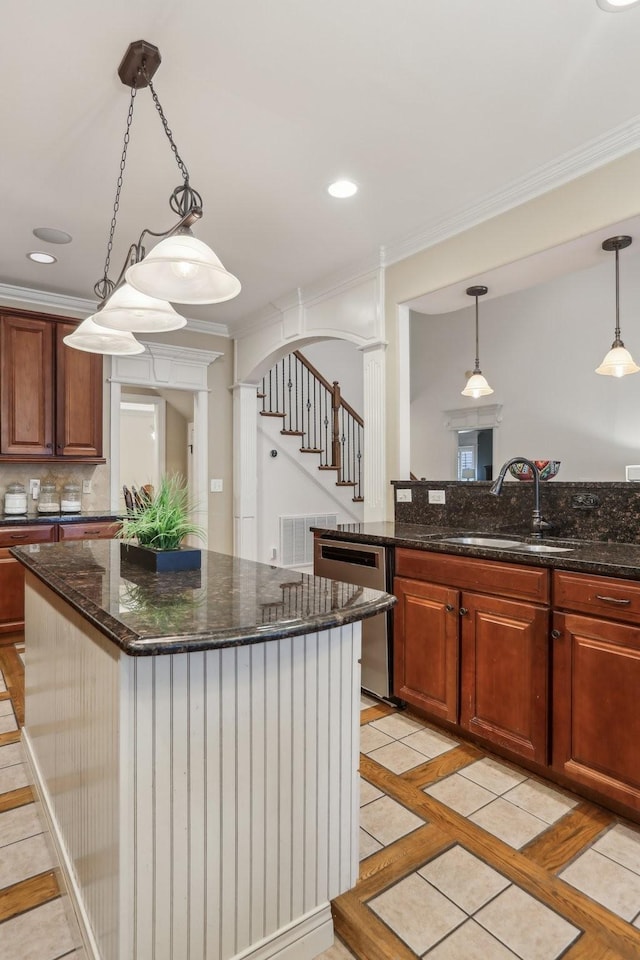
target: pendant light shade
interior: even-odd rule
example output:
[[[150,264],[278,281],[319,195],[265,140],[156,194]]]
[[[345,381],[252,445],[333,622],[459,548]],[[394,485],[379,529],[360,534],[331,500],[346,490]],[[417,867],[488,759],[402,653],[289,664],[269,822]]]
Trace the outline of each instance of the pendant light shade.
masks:
[[[619,315],[619,250],[626,248],[632,243],[632,238],[628,236],[617,236],[605,240],[602,244],[602,249],[608,252],[615,251],[615,281],[616,321],[613,345],[595,371],[599,375],[607,375],[619,378],[631,374],[639,372],[640,368],[634,361],[630,353],[626,348],[621,338]]]
[[[125,274],[127,282],[138,291],[173,302],[196,304],[222,302],[235,297],[241,290],[240,281],[225,269],[218,257],[208,246],[187,231],[168,237],[159,243],[139,262],[129,267]]]
[[[479,317],[478,298],[484,295],[488,292],[488,288],[483,285],[476,285],[466,289],[467,295],[475,297],[475,319],[476,349],[475,364],[474,369],[465,386],[461,393],[465,396],[477,399],[483,396],[489,395],[494,392],[481,372],[479,365]]]
[[[115,332],[95,323],[93,317],[89,317],[80,324],[73,333],[63,338],[63,342],[68,346],[81,351],[109,355],[132,355],[144,352],[145,348],[143,344],[139,343],[130,332]]]
[[[131,332],[152,332],[176,330],[186,326],[187,320],[174,310],[170,303],[141,293],[126,282],[115,290],[100,310],[92,316],[93,321],[100,326],[113,330]]]

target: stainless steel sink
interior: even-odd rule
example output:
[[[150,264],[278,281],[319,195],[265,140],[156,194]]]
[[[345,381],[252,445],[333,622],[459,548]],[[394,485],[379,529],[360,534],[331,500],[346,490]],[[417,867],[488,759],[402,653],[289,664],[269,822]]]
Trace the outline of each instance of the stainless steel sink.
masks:
[[[453,536],[442,538],[441,542],[471,546],[490,547],[498,549],[505,549],[524,546],[521,542],[517,540],[494,537],[472,536]]]
[[[573,548],[548,545],[544,543],[538,543],[534,544],[519,544],[512,549],[524,552],[539,553],[558,553],[571,552]]]

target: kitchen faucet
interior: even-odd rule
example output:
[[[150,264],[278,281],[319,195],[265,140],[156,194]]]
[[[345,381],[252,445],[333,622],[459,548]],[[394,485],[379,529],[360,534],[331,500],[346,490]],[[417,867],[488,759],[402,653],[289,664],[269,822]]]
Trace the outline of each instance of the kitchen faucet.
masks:
[[[543,519],[540,510],[540,471],[534,462],[522,457],[514,457],[505,462],[501,468],[497,478],[490,487],[489,493],[497,497],[501,494],[506,472],[511,465],[515,463],[524,463],[528,465],[532,472],[534,484],[534,507],[531,520],[531,533],[533,537],[540,539],[543,535],[543,530],[549,529],[552,525]]]

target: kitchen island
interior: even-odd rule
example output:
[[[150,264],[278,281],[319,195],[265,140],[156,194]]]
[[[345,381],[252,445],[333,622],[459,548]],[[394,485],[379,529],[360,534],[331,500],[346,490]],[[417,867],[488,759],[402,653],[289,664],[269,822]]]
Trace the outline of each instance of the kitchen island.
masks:
[[[83,541],[78,543],[29,545],[11,551],[26,568],[26,673],[24,742],[91,960],[227,960],[233,958],[308,960],[332,944],[331,899],[354,885],[357,876],[360,620],[387,610],[395,601],[390,595],[205,551],[201,571],[156,575],[122,561],[119,542]]]

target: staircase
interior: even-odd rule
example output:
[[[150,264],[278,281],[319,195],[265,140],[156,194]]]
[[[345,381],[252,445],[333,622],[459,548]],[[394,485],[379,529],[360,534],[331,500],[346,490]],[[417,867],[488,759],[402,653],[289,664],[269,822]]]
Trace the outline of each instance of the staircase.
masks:
[[[279,418],[282,422],[281,435],[300,438],[300,453],[315,454],[319,459],[318,469],[322,471],[335,471],[337,486],[351,489],[353,502],[363,502],[362,468],[364,423],[362,418],[341,396],[339,383],[327,381],[299,351],[295,351],[277,363],[263,379],[258,396],[262,401],[261,416]]]

